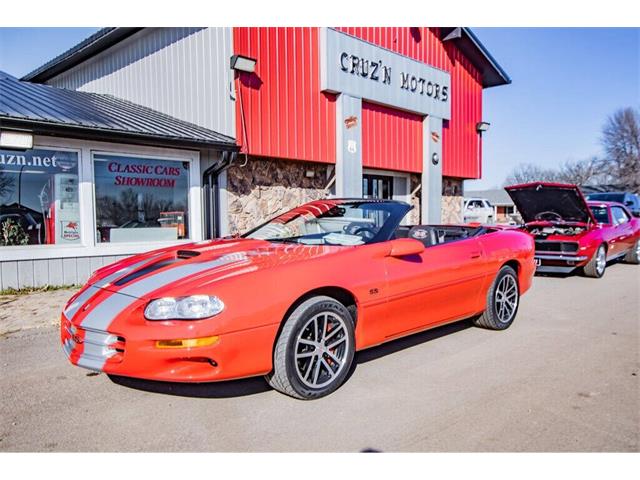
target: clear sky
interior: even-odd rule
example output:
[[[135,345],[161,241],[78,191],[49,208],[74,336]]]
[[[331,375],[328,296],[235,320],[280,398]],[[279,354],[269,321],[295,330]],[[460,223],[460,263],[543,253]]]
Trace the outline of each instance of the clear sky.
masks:
[[[640,107],[640,29],[570,28],[478,28],[473,30],[499,63],[512,78],[513,84],[488,89],[483,92],[483,119],[491,123],[490,129],[483,137],[483,180],[465,183],[466,189],[482,189],[501,185],[509,171],[518,163],[531,163],[552,167],[568,160],[578,160],[602,153],[599,142],[601,128],[607,117],[617,109],[629,106]]]
[[[607,117],[617,109],[628,106],[640,107],[640,29],[576,28],[476,28],[472,29],[514,81],[511,85],[491,88],[484,91],[484,120],[491,123],[490,130],[483,136],[483,180],[467,182],[466,189],[499,187],[511,169],[519,163],[533,163],[548,166],[557,165],[567,160],[578,160],[600,154],[600,130]],[[39,66],[95,32],[96,28],[0,28],[0,69],[19,77]]]

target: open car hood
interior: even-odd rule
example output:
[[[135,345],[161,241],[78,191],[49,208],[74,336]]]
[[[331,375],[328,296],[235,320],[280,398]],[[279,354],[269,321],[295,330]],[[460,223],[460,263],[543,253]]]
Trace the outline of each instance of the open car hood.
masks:
[[[536,182],[527,184],[514,185],[505,188],[526,223],[545,221],[558,221],[582,223],[597,223],[580,190],[576,185]]]

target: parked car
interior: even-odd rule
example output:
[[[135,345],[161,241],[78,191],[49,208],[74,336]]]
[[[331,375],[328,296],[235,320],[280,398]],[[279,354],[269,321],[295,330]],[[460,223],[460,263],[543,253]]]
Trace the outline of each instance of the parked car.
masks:
[[[568,273],[580,267],[586,276],[599,278],[604,275],[607,262],[622,257],[627,263],[640,264],[640,219],[634,218],[626,207],[620,203],[595,201],[587,202],[576,185],[538,182],[505,187],[521,214],[525,223],[523,228],[535,237],[535,256],[538,272],[549,272]]]
[[[477,326],[498,330],[509,327],[516,316],[520,296],[529,289],[535,269],[532,236],[518,230],[469,226],[399,225],[412,207],[402,202],[386,200],[330,200],[312,202],[291,210],[237,238],[220,239],[177,246],[134,256],[99,269],[65,307],[61,320],[61,342],[72,364],[114,375],[176,382],[205,382],[265,375],[271,387],[295,398],[314,399],[328,394],[345,382],[356,351],[440,325],[471,317]]]
[[[463,212],[464,222],[470,223],[473,222],[477,222],[483,224],[493,224],[495,219],[494,208],[487,199],[479,198],[469,198],[464,200]]]
[[[599,201],[616,202],[625,205],[632,215],[640,218],[640,197],[636,194],[628,192],[599,192],[597,193],[591,193],[586,196],[586,199],[590,201]]]

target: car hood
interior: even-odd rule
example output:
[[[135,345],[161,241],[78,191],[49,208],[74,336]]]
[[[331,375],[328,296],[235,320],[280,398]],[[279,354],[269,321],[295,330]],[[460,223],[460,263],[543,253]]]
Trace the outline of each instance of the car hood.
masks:
[[[98,270],[89,280],[89,285],[138,298],[151,298],[169,290],[190,285],[202,286],[227,278],[289,263],[306,260],[339,252],[352,247],[332,246],[311,246],[244,239],[225,239],[195,243],[151,252],[131,257]]]
[[[569,223],[596,223],[594,216],[588,206],[584,197],[576,185],[537,182],[533,183],[509,186],[505,188],[526,223],[538,222],[547,220],[552,221],[561,221]]]

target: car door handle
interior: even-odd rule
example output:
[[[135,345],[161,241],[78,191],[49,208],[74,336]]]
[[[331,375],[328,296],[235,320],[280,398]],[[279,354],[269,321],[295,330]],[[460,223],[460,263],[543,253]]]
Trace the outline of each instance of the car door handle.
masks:
[[[474,259],[477,258],[481,257],[481,252],[479,251],[474,251],[476,252],[471,252],[470,258]]]

